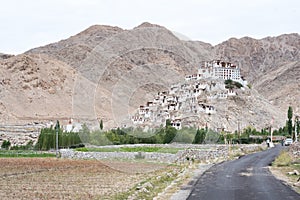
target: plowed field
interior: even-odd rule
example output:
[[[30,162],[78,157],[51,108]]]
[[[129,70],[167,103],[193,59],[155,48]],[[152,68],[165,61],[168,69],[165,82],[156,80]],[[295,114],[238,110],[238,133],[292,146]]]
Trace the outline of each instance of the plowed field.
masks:
[[[136,163],[109,161],[104,162],[93,160],[75,160],[48,158],[0,158],[0,199],[6,200],[15,199],[109,199],[117,193],[126,191],[131,188],[153,172],[164,167],[163,165],[146,163]]]

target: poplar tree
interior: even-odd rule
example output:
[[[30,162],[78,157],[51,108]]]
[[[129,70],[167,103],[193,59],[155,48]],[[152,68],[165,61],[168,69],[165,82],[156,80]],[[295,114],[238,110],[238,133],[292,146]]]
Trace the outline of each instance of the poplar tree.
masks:
[[[288,118],[287,123],[287,127],[288,133],[291,137],[292,135],[293,130],[292,119],[293,115],[293,111],[291,106],[289,106],[287,116]]]
[[[103,120],[101,118],[100,125],[100,130],[103,130]]]

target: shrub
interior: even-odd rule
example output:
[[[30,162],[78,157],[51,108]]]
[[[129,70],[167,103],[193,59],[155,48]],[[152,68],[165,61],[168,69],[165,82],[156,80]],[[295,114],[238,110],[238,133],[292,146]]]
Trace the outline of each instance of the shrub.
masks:
[[[139,153],[135,155],[135,159],[144,159],[145,157],[144,153],[143,155],[142,152],[137,152]]]
[[[275,160],[273,163],[273,165],[278,167],[289,166],[291,164],[292,160],[291,156],[289,155],[287,151],[281,151],[279,155]]]
[[[9,149],[9,148],[11,144],[9,140],[4,140],[1,146],[1,148],[5,149]]]

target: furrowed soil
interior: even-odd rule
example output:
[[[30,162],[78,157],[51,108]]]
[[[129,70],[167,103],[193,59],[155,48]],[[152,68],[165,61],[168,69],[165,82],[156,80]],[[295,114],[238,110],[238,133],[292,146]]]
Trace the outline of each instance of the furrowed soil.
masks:
[[[152,175],[153,172],[164,168],[168,168],[167,165],[153,163],[121,161],[104,161],[104,162],[93,160],[74,160],[50,158],[0,158],[0,199],[10,200],[11,199],[110,199],[118,193],[125,192],[146,178]]]

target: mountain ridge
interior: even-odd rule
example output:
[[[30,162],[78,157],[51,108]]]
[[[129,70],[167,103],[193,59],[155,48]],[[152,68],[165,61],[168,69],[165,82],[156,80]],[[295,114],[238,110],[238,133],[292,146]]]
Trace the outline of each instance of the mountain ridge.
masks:
[[[63,84],[61,91],[68,90],[68,98],[63,97],[63,91],[58,98],[67,104],[60,103],[52,98],[49,109],[57,105],[61,108],[49,114],[49,119],[59,117],[59,110],[63,112],[64,117],[93,119],[97,121],[102,118],[107,128],[117,126],[116,119],[120,106],[128,106],[128,115],[148,100],[154,96],[156,92],[184,79],[185,75],[193,73],[201,61],[207,61],[215,59],[220,59],[234,63],[241,67],[241,72],[257,92],[277,107],[281,116],[277,121],[281,121],[280,126],[284,125],[287,106],[292,105],[299,113],[299,83],[300,72],[294,70],[299,68],[300,52],[299,54],[300,38],[299,33],[285,34],[275,37],[267,37],[259,40],[248,37],[244,37],[239,39],[233,38],[214,46],[208,43],[197,41],[183,41],[179,39],[170,31],[164,27],[147,23],[143,23],[133,29],[127,30],[117,27],[101,25],[94,25],[73,36],[58,42],[35,48],[10,59],[11,63],[20,56],[32,56],[35,61],[41,56],[46,61],[38,64],[40,68],[50,67],[46,62],[52,63],[52,67],[62,68],[61,72],[55,72],[55,76],[59,76],[59,73],[65,73],[68,84],[66,88]],[[277,88],[282,84],[279,78],[292,81],[289,88],[281,87],[286,91],[283,95]],[[17,96],[13,93],[1,91],[0,105],[7,106],[7,95]],[[25,93],[23,99],[33,98],[33,102],[43,102],[35,100],[33,93],[40,93],[34,89],[29,94]],[[16,76],[22,77],[21,73],[13,72],[9,73],[2,71],[3,77]],[[6,109],[6,112],[16,116],[24,111],[20,110]],[[8,63],[0,59],[0,64],[4,69]],[[123,95],[128,96],[122,103],[119,97]],[[44,93],[41,98],[45,101],[48,97]],[[44,108],[38,108],[46,113],[50,111]],[[5,90],[10,91],[13,89],[5,85]],[[36,120],[44,119],[36,115]],[[295,79],[288,79],[292,74]],[[277,78],[276,69],[280,73]],[[126,83],[130,89],[125,88]],[[68,73],[74,74],[69,77]],[[119,88],[124,88],[122,92]]]

